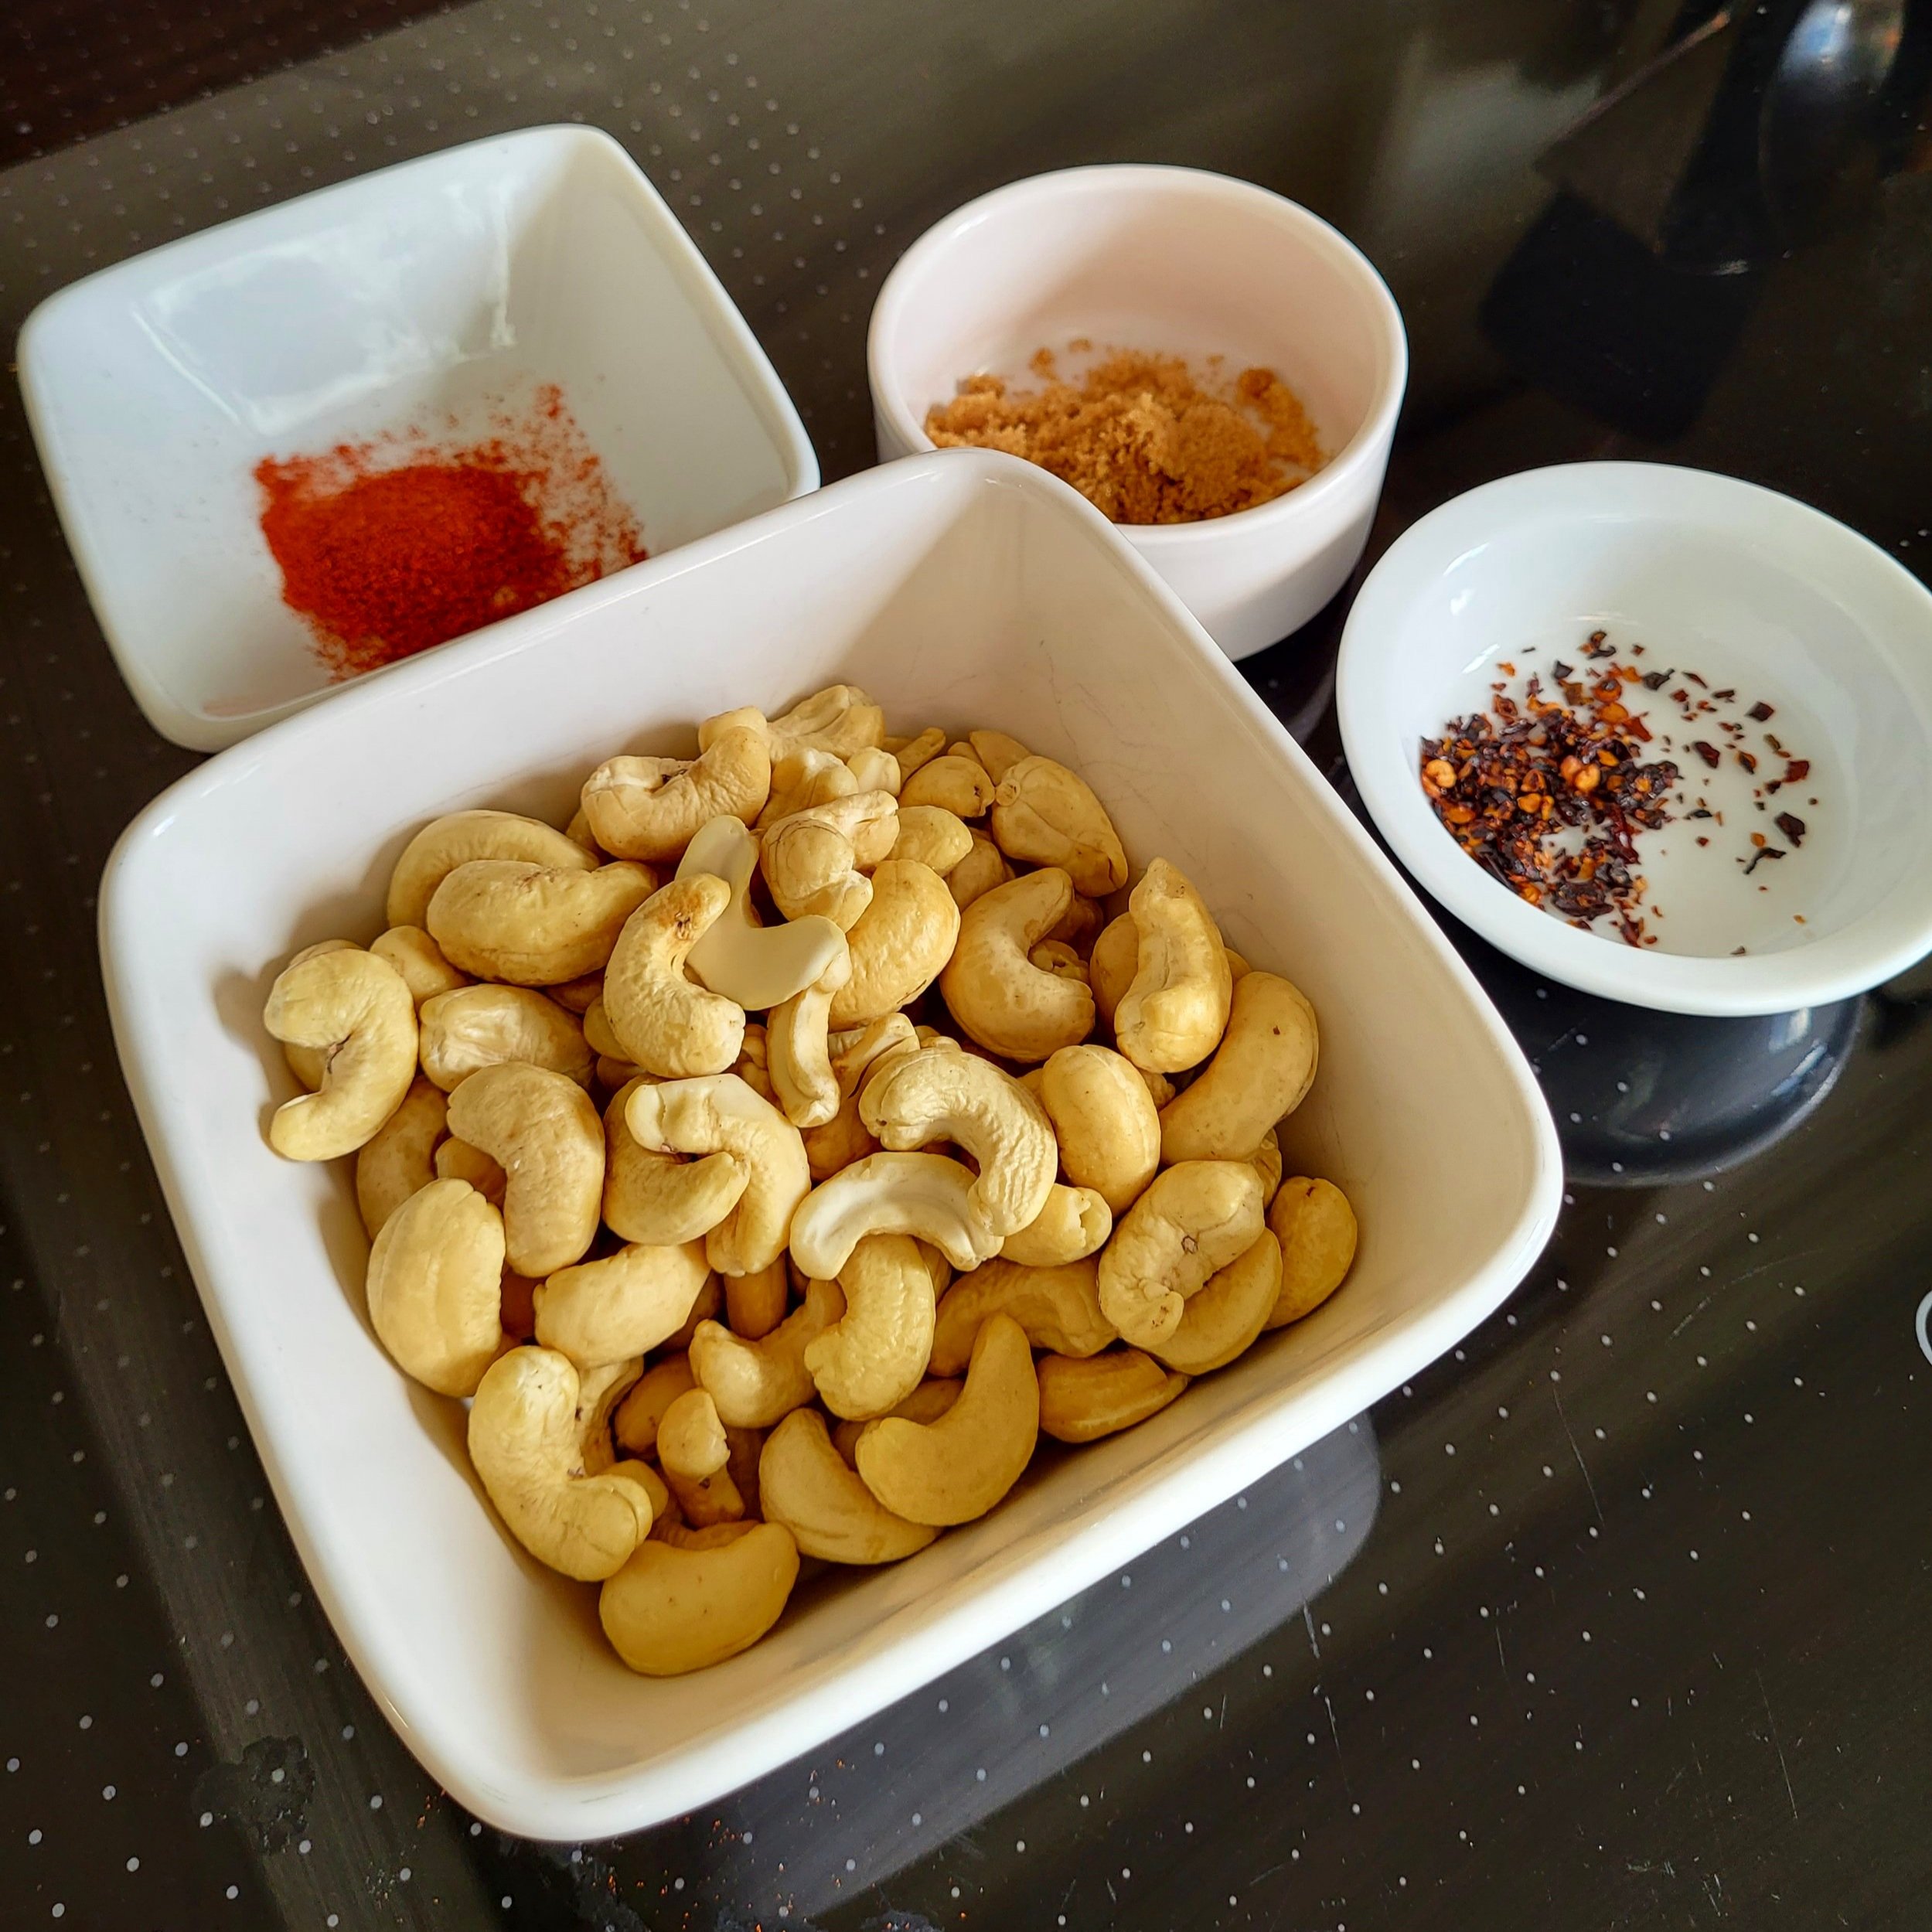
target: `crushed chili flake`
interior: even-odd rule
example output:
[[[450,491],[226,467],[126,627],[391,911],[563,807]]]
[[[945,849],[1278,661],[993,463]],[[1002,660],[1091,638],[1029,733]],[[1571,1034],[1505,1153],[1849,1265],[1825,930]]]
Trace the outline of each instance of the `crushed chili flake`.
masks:
[[[1692,741],[1690,748],[1697,754],[1709,767],[1716,768],[1720,762],[1720,755],[1717,748],[1705,740]]]
[[[1774,823],[1779,830],[1789,840],[1794,849],[1801,847],[1808,829],[1804,820],[1787,811],[1777,816]]]

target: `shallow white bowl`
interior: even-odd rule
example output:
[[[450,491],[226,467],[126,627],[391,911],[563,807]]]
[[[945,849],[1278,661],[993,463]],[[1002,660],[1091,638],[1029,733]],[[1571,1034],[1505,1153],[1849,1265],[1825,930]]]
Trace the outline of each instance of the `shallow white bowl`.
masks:
[[[1252,364],[1272,367],[1299,394],[1331,458],[1317,475],[1275,502],[1228,517],[1182,525],[1122,526],[1121,534],[1170,585],[1232,658],[1245,657],[1307,622],[1341,587],[1362,551],[1378,496],[1407,375],[1407,345],[1399,309],[1375,267],[1342,235],[1303,207],[1251,183],[1210,172],[1164,166],[1122,165],[1077,168],[1024,179],[968,203],[932,227],[907,252],[883,284],[870,324],[868,366],[881,460],[933,448],[922,427],[929,407],[951,399],[961,378],[984,371],[1027,382],[1027,360],[1042,345],[1060,353],[1072,339],[1182,354],[1195,361],[1218,353],[1229,376]]]
[[[281,600],[281,574],[260,530],[255,464],[455,417],[463,433],[486,434],[489,405],[555,383],[655,556],[816,487],[817,462],[796,411],[752,335],[675,217],[618,142],[595,129],[560,125],[493,138],[381,170],[188,237],[91,276],[43,302],[23,327],[17,353],[27,408],[57,509],[92,603],[123,676],[155,727],[183,745],[213,749],[336,689],[304,624]]]
[[[1640,463],[1600,462],[1525,472],[1474,489],[1423,518],[1376,564],[1352,608],[1341,647],[1337,702],[1351,769],[1368,810],[1404,866],[1446,908],[1499,949],[1553,980],[1613,999],[1671,1011],[1727,1016],[1785,1011],[1851,996],[1901,971],[1932,946],[1932,594],[1870,542],[1815,509],[1761,487],[1709,472]],[[1674,707],[1637,689],[1627,701],[1677,741],[1668,751],[1726,822],[1685,820],[1640,837],[1641,868],[1663,914],[1654,949],[1579,929],[1525,903],[1460,851],[1419,788],[1419,745],[1454,717],[1487,708],[1498,659],[1525,675],[1559,658],[1580,666],[1579,646],[1599,627],[1643,666],[1700,670],[1712,688],[1736,687],[1735,715],[1760,698],[1776,712],[1762,727],[1812,765],[1808,779],[1755,808],[1750,779],[1729,758],[1715,774],[1685,751]],[[1752,830],[1766,833],[1786,857],[1743,877]],[[1772,820],[1790,809],[1810,828],[1794,850]],[[1753,738],[1767,778],[1781,768]]]
[[[1069,489],[1016,460],[969,453],[877,469],[363,683],[212,761],[156,800],[123,837],[102,888],[103,954],[116,1036],[146,1135],[216,1334],[292,1535],[344,1645],[406,1743],[461,1802],[505,1830],[574,1840],[629,1829],[697,1805],[824,1739],[1062,1600],[1343,1422],[1450,1347],[1504,1299],[1546,1239],[1561,1190],[1554,1130],[1521,1055],[1471,977],[1366,833],[1178,603]],[[1323,1015],[1322,1073],[1285,1133],[1290,1168],[1332,1176],[1359,1205],[1364,1242],[1351,1283],[1327,1306],[1132,1433],[1039,1465],[995,1513],[900,1566],[828,1578],[802,1590],[775,1633],[745,1655],[690,1678],[656,1682],[631,1675],[601,1639],[591,1591],[524,1558],[486,1505],[462,1450],[463,1410],[407,1382],[375,1344],[363,1312],[365,1244],[347,1170],[285,1164],[267,1150],[263,1123],[293,1084],[259,1017],[274,970],[305,942],[377,931],[389,867],[413,829],[448,808],[506,804],[564,821],[587,768],[616,749],[690,749],[694,720],[745,700],[772,707],[840,678],[871,687],[901,726],[1001,727],[1078,765],[1106,799],[1132,853],[1169,854],[1196,878],[1240,950],[1295,977]]]

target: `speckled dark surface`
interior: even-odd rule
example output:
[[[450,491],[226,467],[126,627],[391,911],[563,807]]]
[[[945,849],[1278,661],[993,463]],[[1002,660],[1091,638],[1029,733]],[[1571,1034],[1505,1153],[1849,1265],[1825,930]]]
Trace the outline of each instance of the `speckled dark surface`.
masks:
[[[93,884],[120,826],[190,759],[148,732],[114,673],[56,528],[12,386],[0,399],[0,1583],[9,1683],[0,1716],[0,1923],[104,1927],[1922,1927],[1932,1870],[1924,1819],[1932,1738],[1932,1375],[1913,1322],[1929,1281],[1932,974],[1924,969],[1854,1006],[1767,1023],[1668,1022],[1546,987],[1467,942],[1547,1085],[1572,1170],[1557,1239],[1508,1308],[1411,1387],[1140,1562],[901,1706],[707,1813],[610,1845],[526,1845],[475,1825],[429,1784],[349,1671],[282,1532],[162,1209],[113,1058],[94,959]],[[626,141],[706,248],[803,409],[829,477],[871,459],[862,332],[880,275],[939,213],[1002,179],[1083,158],[1172,159],[1244,173],[1305,200],[1358,239],[1389,277],[1412,332],[1416,380],[1374,547],[1458,488],[1539,461],[1651,454],[1740,473],[1818,503],[1917,567],[1932,550],[1932,196],[1913,102],[1845,155],[1804,220],[1712,223],[1709,197],[1749,196],[1736,146],[1706,145],[1697,247],[1719,230],[1735,273],[1650,281],[1552,189],[1537,156],[1667,35],[1674,7],[1576,0],[947,8],[930,0],[776,10],[743,0],[484,0],[0,173],[0,325],[85,271],[233,213],[478,133],[574,116]],[[1327,705],[1338,610],[1248,667],[1283,717],[1345,785]],[[139,9],[39,8],[107,71]],[[255,52],[220,74],[276,67],[239,8],[223,32]],[[1456,1132],[1453,1095],[1391,1095]]]

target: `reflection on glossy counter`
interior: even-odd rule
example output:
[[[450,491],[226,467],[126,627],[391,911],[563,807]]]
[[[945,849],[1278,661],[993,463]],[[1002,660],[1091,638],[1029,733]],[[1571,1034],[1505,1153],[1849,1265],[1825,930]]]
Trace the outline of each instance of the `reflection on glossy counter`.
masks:
[[[1731,1034],[1702,1021],[1659,1033],[1475,961],[1541,1065],[1569,1142],[1572,1195],[1551,1251],[1511,1305],[1334,1450],[1346,1529],[1321,1531],[1284,1472],[1155,1559],[1171,1617],[1094,1601],[960,1674],[957,1705],[905,1710],[710,1812],[613,1844],[543,1847],[499,1839],[434,1791],[348,1668],[274,1510],[127,1108],[94,975],[91,884],[119,827],[188,762],[138,723],[61,549],[10,390],[0,451],[0,1616],[15,1663],[0,1731],[0,1921],[72,1926],[676,1929],[1024,1927],[1661,1931],[1731,1925],[1917,1932],[1925,1920],[1932,1374],[1915,1331],[1932,1253],[1932,979],[1924,969],[1852,1007]],[[1763,90],[1715,40],[1703,106],[1641,108],[1658,139],[1654,231],[1558,144],[1680,30],[1714,15],[1709,0],[1220,0],[1198,9],[867,4],[849,26],[745,0],[489,0],[0,174],[0,316],[12,327],[52,287],[184,229],[470,135],[581,114],[622,138],[704,247],[798,400],[829,475],[871,460],[862,332],[882,272],[946,209],[1017,175],[1087,159],[1139,158],[1231,169],[1305,201],[1365,248],[1402,302],[1414,353],[1410,406],[1370,554],[1454,491],[1504,472],[1582,456],[1661,456],[1746,475],[1818,504],[1921,571],[1932,550],[1932,181],[1909,90],[1886,86],[1792,230],[1734,276],[1707,268],[1755,200]],[[1315,625],[1244,667],[1325,769],[1340,775],[1329,689],[1344,596]],[[111,72],[138,15],[117,5],[73,12]],[[1552,327],[1497,326],[1496,288],[1534,297]],[[1654,249],[1672,209],[1707,265],[1673,266]],[[1455,1134],[1454,1095],[1391,1094]],[[1910,7],[1893,72],[1923,58],[1923,9]],[[1773,28],[1811,9],[1772,0]]]

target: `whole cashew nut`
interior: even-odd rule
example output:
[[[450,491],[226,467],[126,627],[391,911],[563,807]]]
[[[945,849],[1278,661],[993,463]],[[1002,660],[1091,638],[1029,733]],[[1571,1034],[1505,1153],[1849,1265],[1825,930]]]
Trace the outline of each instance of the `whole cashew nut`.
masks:
[[[1252,1245],[1188,1300],[1175,1331],[1150,1350],[1168,1368],[1194,1377],[1225,1366],[1245,1351],[1266,1327],[1277,1303],[1282,1282],[1282,1252],[1275,1235],[1265,1230]]]
[[[448,874],[464,864],[481,860],[515,860],[541,866],[589,870],[595,858],[567,835],[533,819],[503,811],[475,809],[450,813],[431,821],[411,838],[396,863],[388,888],[386,917],[389,927],[426,927],[428,909],[434,894]]]
[[[451,1134],[491,1155],[503,1166],[507,1177],[503,1213],[509,1264],[517,1273],[541,1279],[578,1261],[588,1249],[599,1223],[603,1187],[605,1140],[601,1122],[584,1089],[561,1075],[532,1065],[511,1063],[481,1069],[463,1082],[450,1099],[448,1119]]]
[[[761,1639],[782,1615],[797,1577],[799,1552],[790,1532],[778,1522],[718,1526],[703,1535],[740,1531],[706,1548],[680,1548],[664,1539],[645,1542],[601,1590],[598,1611],[605,1634],[625,1664],[639,1674],[663,1677],[704,1668],[737,1654]]]
[[[938,1533],[932,1526],[913,1524],[885,1509],[840,1457],[829,1436],[824,1419],[815,1409],[801,1408],[783,1419],[765,1440],[759,1461],[760,1491],[767,1518],[790,1529],[802,1554],[844,1564],[868,1565],[899,1560],[928,1545]]]
[[[417,1013],[407,984],[391,966],[369,952],[349,947],[309,954],[283,970],[271,989],[263,1017],[268,1033],[286,1045],[315,1051],[324,1055],[318,1089],[281,1104],[271,1120],[268,1138],[276,1151],[288,1160],[323,1160],[355,1151],[370,1140],[401,1103],[415,1075],[417,1048]]]
[[[867,1070],[891,1052],[905,1050],[918,1044],[913,1024],[903,1013],[894,1012],[863,1027],[829,1034],[832,1068],[840,1092],[840,1105],[832,1119],[823,1126],[805,1130],[804,1137],[812,1179],[819,1182],[880,1149],[860,1118],[857,1091]]]
[[[835,1280],[809,1280],[800,1305],[766,1336],[755,1339],[741,1338],[714,1320],[700,1323],[690,1341],[690,1365],[697,1384],[712,1396],[722,1419],[731,1426],[767,1429],[813,1399],[816,1388],[802,1358],[809,1345],[844,1314],[843,1296]]]
[[[1281,1293],[1265,1325],[1269,1329],[1284,1326],[1312,1312],[1340,1286],[1351,1266],[1358,1244],[1358,1224],[1351,1205],[1341,1191],[1327,1181],[1298,1177],[1283,1181],[1269,1208],[1269,1225],[1279,1242],[1283,1261]]]
[[[1014,870],[987,833],[973,829],[971,849],[946,874],[946,887],[962,912],[982,896],[1016,877]]]
[[[1272,973],[1251,970],[1233,985],[1229,1021],[1221,1044],[1208,1065],[1162,1114],[1162,1157],[1170,1164],[1188,1159],[1249,1159],[1267,1131],[1300,1105],[1314,1082],[1318,1060],[1318,1030],[1314,1008],[1291,982]]]
[[[1063,764],[1041,756],[1027,756],[1012,764],[998,781],[990,822],[993,837],[1008,858],[1061,867],[1070,874],[1078,891],[1091,898],[1102,898],[1126,884],[1129,871],[1124,849],[1105,808],[1086,782]]]
[[[1102,1311],[1129,1343],[1140,1348],[1153,1348],[1172,1334],[1180,1322],[1187,1299],[1253,1244],[1263,1228],[1260,1180],[1249,1165],[1235,1162],[1190,1162],[1161,1171],[1130,1208],[1100,1258],[1097,1286]]]
[[[434,1149],[433,1163],[435,1178],[465,1181],[500,1212],[507,1189],[507,1176],[500,1164],[492,1157],[460,1140],[446,1136]]]
[[[724,880],[707,875],[672,881],[634,912],[623,928],[605,971],[602,1015],[629,1061],[649,1072],[671,1078],[722,1073],[733,1065],[743,1040],[746,1016],[738,1003],[699,985],[685,970],[688,956],[699,939],[722,915],[732,895]]]
[[[1097,1286],[1098,1263],[1092,1256],[1065,1266],[1043,1268],[1022,1266],[1000,1256],[958,1279],[939,1301],[928,1371],[933,1377],[955,1377],[964,1370],[980,1326],[994,1314],[1004,1314],[1020,1323],[1031,1346],[1069,1357],[1090,1356],[1119,1338],[1116,1331],[1100,1310]]]
[[[428,932],[418,926],[391,926],[370,943],[370,952],[386,960],[403,977],[419,1010],[429,998],[468,985],[469,976],[452,966]]]
[[[554,986],[604,969],[626,918],[656,891],[657,878],[648,866],[618,861],[587,871],[580,867],[546,867],[515,860],[482,860],[459,865],[445,877],[431,899],[425,918],[429,932],[449,963],[478,977],[526,986]]]
[[[952,1406],[964,1388],[962,1378],[925,1379],[888,1414],[924,1424],[935,1420]],[[856,1470],[856,1448],[857,1439],[874,1418],[842,1419],[832,1427],[830,1438],[835,1450],[848,1469]],[[965,1355],[970,1352],[969,1339],[960,1365],[963,1371]]]
[[[858,792],[859,779],[843,760],[831,751],[802,747],[787,752],[774,761],[772,790],[755,823],[762,832],[787,817],[830,804]]]
[[[974,834],[958,815],[935,805],[902,807],[895,816],[895,837],[891,856],[925,864],[943,877],[951,872],[974,848]]]
[[[975,757],[997,785],[1012,768],[1031,756],[1027,748],[1014,738],[998,731],[982,729],[968,732],[968,742]]]
[[[1097,936],[1089,957],[1089,980],[1101,1021],[1110,1028],[1115,1025],[1118,1007],[1133,983],[1137,971],[1139,938],[1132,915],[1124,913],[1106,924]]]
[[[483,1198],[460,1181],[434,1181],[411,1195],[385,1222],[371,1249],[366,1276],[366,1305],[379,1341],[407,1374],[439,1393],[459,1397],[472,1395],[505,1344],[499,1312],[506,1243],[502,1218]]]
[[[502,1356],[482,1377],[472,1403],[468,1426],[469,1454],[485,1487],[513,1535],[538,1561],[579,1580],[600,1580],[617,1572],[649,1534],[652,1517],[648,1494],[642,1487],[612,1472],[584,1474],[578,1417],[581,1385],[578,1371],[565,1355],[540,1348],[519,1348]]]
[[[801,1130],[826,1125],[837,1112],[841,1095],[830,1058],[829,1022],[833,1000],[850,978],[851,966],[849,949],[842,940],[838,950],[813,985],[771,1009],[767,1029],[768,1064],[775,1096],[788,1119]]]
[[[834,998],[830,1019],[833,1026],[845,1029],[864,1024],[911,1003],[933,983],[952,955],[960,930],[960,915],[945,883],[930,868],[915,862],[888,858],[877,865],[872,876],[873,900],[845,936],[853,962],[850,978]]]
[[[802,1358],[822,1401],[833,1414],[846,1419],[883,1415],[917,1387],[925,1373],[933,1333],[935,1297],[932,1276],[915,1241],[905,1235],[869,1235],[857,1244],[838,1277],[846,1306],[843,1317],[807,1345]]]
[[[1039,1391],[1025,1333],[1009,1316],[995,1314],[983,1324],[973,1344],[963,1389],[950,1409],[935,1422],[922,1424],[891,1416],[869,1424],[859,1436],[856,1449],[857,1472],[877,1499],[888,1510],[907,1520],[941,1527],[971,1521],[985,1514],[1010,1491],[1030,1460],[1039,1432]]]
[[[858,865],[856,849],[845,833],[809,811],[782,818],[765,833],[761,847],[760,865],[776,907],[788,920],[814,915],[827,918],[843,932],[849,930],[870,905],[874,893],[871,881]]]
[[[863,748],[847,758],[846,762],[861,792],[884,791],[896,798],[904,781],[896,757],[875,746]]]
[[[1283,1172],[1283,1158],[1276,1130],[1270,1127],[1250,1161],[1262,1184],[1264,1208],[1271,1205],[1279,1189]]]
[[[938,806],[964,820],[983,817],[993,804],[996,788],[989,774],[975,758],[949,751],[922,765],[903,782],[899,796],[901,809],[920,806]]]
[[[1039,1095],[1055,1132],[1061,1164],[1070,1182],[1097,1191],[1115,1216],[1123,1214],[1154,1176],[1160,1157],[1160,1119],[1140,1073],[1123,1056],[1105,1047],[1082,1044],[1056,1051],[1042,1068]]]
[[[486,1067],[517,1061],[540,1066],[588,1087],[595,1061],[578,1021],[540,991],[522,986],[475,983],[425,1000],[420,1013],[420,1056],[424,1074],[447,1093]]]
[[[404,1099],[378,1131],[357,1153],[355,1184],[359,1208],[366,1230],[373,1239],[397,1207],[437,1177],[433,1159],[436,1144],[445,1131],[446,1103],[442,1092],[429,1082],[419,1077],[413,1082]]]
[[[947,744],[947,734],[936,725],[902,740],[888,737],[881,740],[882,748],[891,752],[901,768],[902,787],[905,780],[922,765],[943,751]]]
[[[639,1378],[642,1367],[641,1358],[632,1358],[581,1371],[576,1419],[580,1463],[584,1474],[595,1475],[615,1467],[617,1460],[614,1436],[614,1417],[625,1398]]]
[[[630,1133],[645,1149],[695,1154],[734,1154],[748,1171],[748,1185],[732,1211],[705,1235],[710,1266],[725,1276],[759,1273],[782,1255],[795,1211],[810,1190],[809,1167],[799,1131],[735,1074],[635,1087],[626,1103],[625,1117]]]
[[[1130,906],[1138,942],[1136,976],[1116,1010],[1115,1031],[1119,1051],[1137,1066],[1171,1074],[1195,1066],[1215,1050],[1225,1031],[1231,1007],[1232,977],[1218,926],[1196,889],[1174,865],[1157,857],[1130,896]]]
[[[710,1395],[695,1388],[676,1399],[661,1418],[657,1436],[658,1459],[663,1477],[685,1519],[697,1528],[741,1519],[747,1514],[745,1500],[728,1469],[729,1449],[725,1431]]]
[[[618,1446],[632,1456],[642,1457],[655,1454],[658,1429],[663,1415],[676,1398],[696,1385],[687,1355],[674,1353],[648,1367],[624,1397],[615,1415],[613,1429]]]
[[[1051,1187],[1041,1211],[1026,1226],[1007,1236],[1000,1250],[1001,1258],[1025,1266],[1047,1268],[1061,1266],[1098,1253],[1110,1236],[1114,1222],[1105,1199],[1092,1188],[1067,1187],[1056,1183]]]
[[[721,732],[694,762],[670,758],[622,756],[609,760],[591,773],[581,791],[582,807],[598,844],[618,857],[663,863],[677,860],[701,826],[721,814],[751,822],[766,803],[772,782],[772,758],[762,732],[734,727]]]
[[[1143,1422],[1173,1401],[1189,1385],[1187,1376],[1167,1370],[1147,1354],[1130,1348],[1113,1349],[1081,1361],[1050,1354],[1038,1364],[1041,1431],[1057,1440],[1072,1443],[1086,1443]]]
[[[813,1279],[832,1279],[840,1274],[860,1241],[868,1235],[887,1233],[911,1234],[932,1244],[955,1267],[968,1271],[997,1253],[1002,1238],[980,1220],[971,1200],[975,1177],[963,1164],[943,1156],[917,1152],[883,1152],[854,1161],[811,1191],[792,1218],[790,1241],[792,1260]]]
[[[724,910],[699,933],[686,956],[689,970],[700,983],[747,1010],[767,1010],[811,985],[845,947],[842,929],[829,918],[806,916],[768,928],[758,923],[749,899],[750,881],[758,862],[759,840],[738,819],[724,816],[707,823],[691,840],[677,873],[680,882],[707,874],[723,879],[731,891]]]
[[[788,711],[768,721],[755,707],[744,707],[705,721],[698,729],[700,748],[707,748],[728,729],[758,728],[765,733],[775,758],[799,749],[816,749],[843,759],[881,743],[884,727],[884,710],[859,687],[847,683],[832,685],[799,701]]]
[[[1043,1061],[1058,1049],[1083,1041],[1092,1028],[1095,1002],[1087,985],[1060,977],[1033,966],[1027,956],[1044,932],[1064,915],[1072,898],[1072,883],[1065,871],[1049,867],[1022,876],[976,897],[962,916],[957,945],[939,978],[940,990],[953,1017],[971,1038],[993,1053],[1024,1063]]]
[[[701,1242],[693,1241],[679,1246],[627,1245],[612,1255],[559,1269],[536,1289],[534,1297],[537,1341],[566,1354],[583,1371],[647,1353],[679,1332],[710,1275]]]
[[[673,1247],[701,1239],[729,1215],[742,1196],[751,1177],[748,1166],[734,1153],[720,1152],[693,1160],[683,1155],[642,1148],[630,1133],[624,1113],[631,1095],[639,1085],[653,1083],[635,1079],[620,1087],[605,1113],[606,1159],[602,1218],[612,1231],[628,1242]]]
[[[888,1150],[908,1152],[938,1141],[952,1141],[969,1154],[980,1171],[969,1193],[971,1211],[988,1231],[1003,1237],[1028,1225],[1045,1205],[1058,1164],[1058,1151],[1047,1112],[1024,1087],[988,1061],[957,1051],[923,1050],[896,1057],[864,1084],[860,1100],[860,1118],[871,1133]]]

